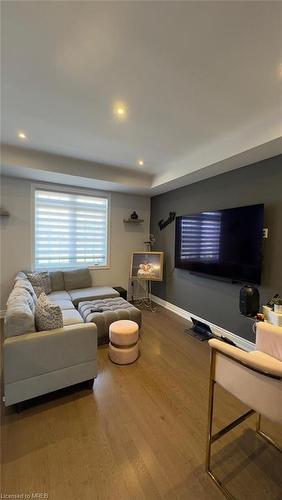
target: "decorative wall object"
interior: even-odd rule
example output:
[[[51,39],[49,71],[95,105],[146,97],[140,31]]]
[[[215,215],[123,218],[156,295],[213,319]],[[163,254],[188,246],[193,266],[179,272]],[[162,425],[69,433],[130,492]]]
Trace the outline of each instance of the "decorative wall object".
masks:
[[[130,278],[133,279],[152,281],[162,281],[163,277],[163,252],[133,252],[132,256],[131,265]]]
[[[175,220],[176,214],[176,212],[169,212],[169,217],[164,221],[163,219],[158,222],[158,223],[160,230],[162,230],[168,225]]]

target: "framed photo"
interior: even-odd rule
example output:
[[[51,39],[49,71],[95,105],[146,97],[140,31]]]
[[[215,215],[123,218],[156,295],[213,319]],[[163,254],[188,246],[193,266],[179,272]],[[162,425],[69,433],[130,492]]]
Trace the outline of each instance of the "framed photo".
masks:
[[[132,256],[130,278],[133,279],[145,280],[158,281],[162,281],[163,277],[163,260],[164,252],[133,252]]]

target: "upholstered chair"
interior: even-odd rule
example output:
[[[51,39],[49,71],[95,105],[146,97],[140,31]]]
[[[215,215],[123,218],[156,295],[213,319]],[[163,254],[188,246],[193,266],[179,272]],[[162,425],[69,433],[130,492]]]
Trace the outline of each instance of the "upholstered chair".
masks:
[[[209,343],[211,350],[210,381],[206,458],[206,471],[227,498],[233,498],[227,489],[214,474],[211,469],[211,450],[212,444],[247,418],[257,412],[256,434],[273,445],[280,451],[282,451],[274,441],[261,430],[261,417],[265,417],[275,423],[282,424],[282,361],[274,356],[275,352],[280,357],[280,349],[275,350],[275,345],[282,346],[282,328],[263,324],[257,326],[257,346],[267,351],[270,349],[271,353],[256,350],[251,352],[247,352],[216,339],[211,339]],[[247,412],[216,433],[212,433],[214,398],[214,392],[215,384],[218,384],[250,408]],[[269,344],[264,336],[270,333],[272,340]]]

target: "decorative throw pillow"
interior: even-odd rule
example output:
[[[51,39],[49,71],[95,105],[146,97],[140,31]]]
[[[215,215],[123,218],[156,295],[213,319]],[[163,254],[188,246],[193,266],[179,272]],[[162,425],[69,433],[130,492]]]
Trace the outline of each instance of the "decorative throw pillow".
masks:
[[[42,292],[39,297],[36,304],[35,309],[35,319],[36,327],[37,331],[50,330],[63,327],[63,321],[62,312],[61,308],[57,305],[50,302],[48,298],[44,292]]]
[[[31,273],[27,273],[27,277],[31,283],[38,298],[43,291],[45,294],[49,294],[51,291],[51,286],[49,274],[48,272],[35,272]]]

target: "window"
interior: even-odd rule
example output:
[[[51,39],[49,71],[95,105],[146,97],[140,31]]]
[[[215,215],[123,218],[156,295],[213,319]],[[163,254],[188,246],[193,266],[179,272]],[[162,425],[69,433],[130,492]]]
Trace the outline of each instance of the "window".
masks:
[[[77,194],[52,191],[35,190],[35,269],[49,269],[92,266],[107,266],[108,262],[107,250],[108,230],[108,199],[104,197],[95,197]]]

